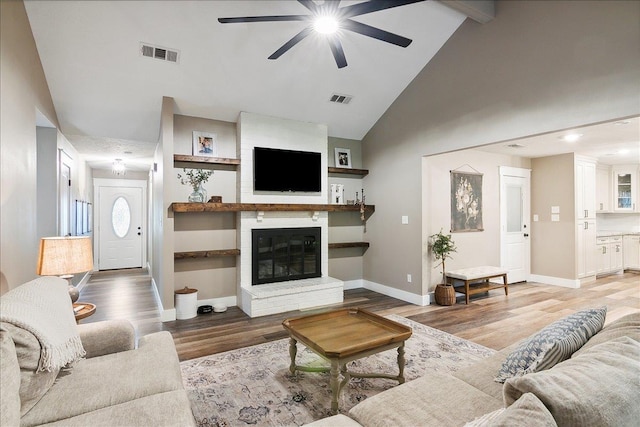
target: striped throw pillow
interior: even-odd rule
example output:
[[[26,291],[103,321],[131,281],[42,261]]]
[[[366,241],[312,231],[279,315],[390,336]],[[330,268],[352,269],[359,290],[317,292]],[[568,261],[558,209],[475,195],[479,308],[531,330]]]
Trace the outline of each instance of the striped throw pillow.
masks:
[[[568,358],[583,345],[594,335],[600,331],[604,325],[607,308],[602,307],[583,310],[556,321],[544,328],[521,343],[504,361],[495,379],[496,382],[503,383],[509,378],[520,376],[533,372],[543,371]]]

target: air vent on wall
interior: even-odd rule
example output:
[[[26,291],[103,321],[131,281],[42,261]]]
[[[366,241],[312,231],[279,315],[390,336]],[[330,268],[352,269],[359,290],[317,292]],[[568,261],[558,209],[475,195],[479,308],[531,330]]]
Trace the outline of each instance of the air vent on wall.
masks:
[[[353,97],[348,95],[333,94],[330,99],[329,101],[332,102],[340,104],[349,104]]]
[[[161,60],[176,63],[178,62],[179,53],[177,50],[156,46],[146,43],[140,43],[140,51],[142,56]]]

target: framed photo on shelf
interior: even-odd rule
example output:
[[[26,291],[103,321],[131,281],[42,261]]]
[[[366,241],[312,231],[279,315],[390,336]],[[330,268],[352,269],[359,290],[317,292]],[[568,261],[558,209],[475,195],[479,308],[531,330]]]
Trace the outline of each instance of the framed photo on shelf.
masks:
[[[352,165],[350,149],[342,148],[335,148],[335,168],[352,168]]]
[[[215,133],[210,133],[197,131],[193,131],[192,155],[196,156],[217,157],[217,146],[216,142],[217,136]]]

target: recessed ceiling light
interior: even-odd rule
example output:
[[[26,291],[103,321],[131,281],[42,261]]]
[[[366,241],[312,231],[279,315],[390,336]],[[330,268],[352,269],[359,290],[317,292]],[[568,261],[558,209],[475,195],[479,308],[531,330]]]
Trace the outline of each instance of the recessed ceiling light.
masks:
[[[612,124],[616,125],[625,125],[630,123],[629,121],[625,120],[620,120],[622,121],[617,121]]]
[[[575,142],[580,139],[583,135],[584,134],[572,133],[560,137],[560,139],[561,139],[567,142]]]
[[[327,15],[323,16],[320,16],[315,19],[314,26],[314,30],[322,34],[331,34],[335,33],[338,29],[338,22],[336,18],[332,16]]]
[[[631,151],[628,149],[621,149],[617,151],[617,154],[622,155],[628,154]]]

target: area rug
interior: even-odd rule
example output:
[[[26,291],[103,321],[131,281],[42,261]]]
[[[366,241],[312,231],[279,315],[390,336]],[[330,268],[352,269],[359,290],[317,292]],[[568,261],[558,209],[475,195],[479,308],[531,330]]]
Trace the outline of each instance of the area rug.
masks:
[[[183,381],[188,394],[196,421],[199,426],[298,426],[329,416],[331,394],[329,384],[329,373],[297,372],[295,376],[289,373],[289,339],[276,341],[181,362]],[[388,318],[411,327],[414,332],[405,345],[405,380],[409,381],[433,372],[453,372],[491,355],[496,351],[396,315],[391,314]],[[397,385],[397,381],[375,378],[371,379],[353,378],[342,391],[339,401],[340,412],[345,414],[360,401]],[[348,366],[351,372],[381,372],[397,374],[397,351],[395,349],[352,362]],[[326,361],[298,343],[297,365],[330,366]]]

